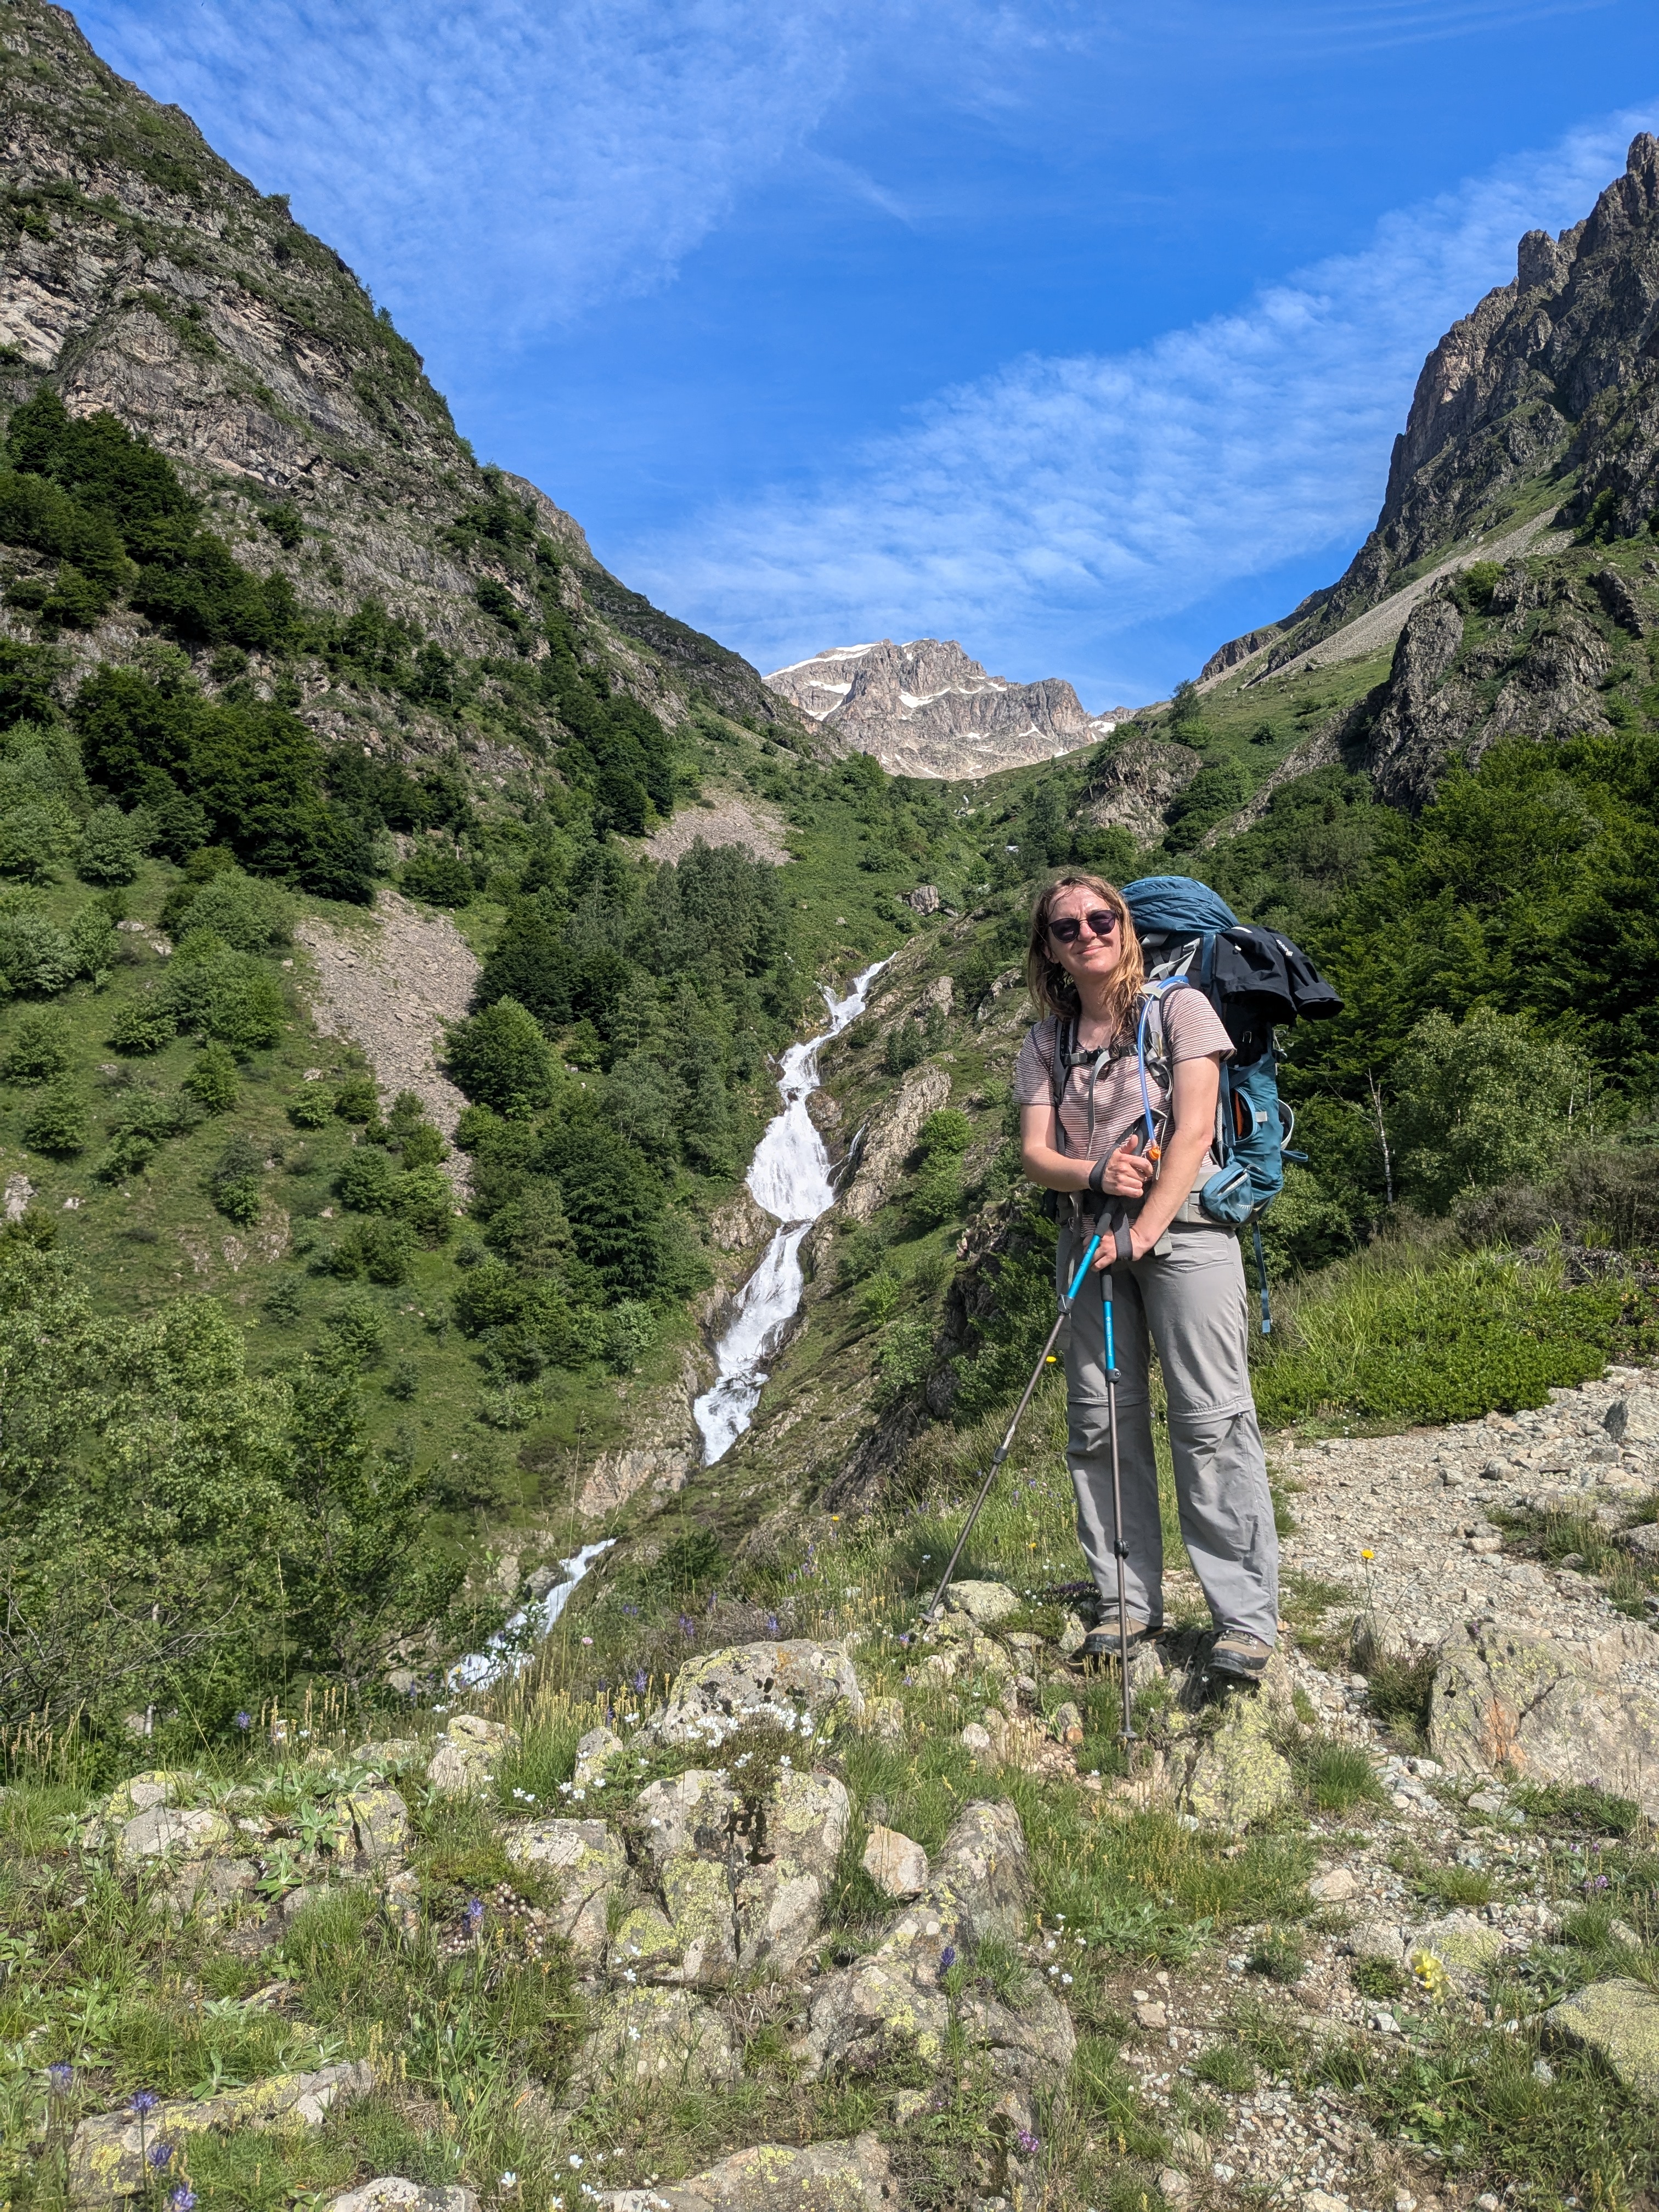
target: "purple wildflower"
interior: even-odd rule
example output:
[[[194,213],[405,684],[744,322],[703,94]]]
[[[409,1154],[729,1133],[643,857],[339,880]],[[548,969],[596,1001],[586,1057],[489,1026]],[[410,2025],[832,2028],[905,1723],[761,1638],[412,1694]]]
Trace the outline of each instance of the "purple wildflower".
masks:
[[[683,1634],[687,1640],[695,1640],[696,1634],[696,1625],[687,1613],[682,1613],[678,1617],[678,1625]]]
[[[146,2154],[149,2164],[160,2174],[171,2162],[174,2154],[174,2145],[164,2139],[159,2139],[150,2145]]]
[[[69,2062],[58,2061],[50,2064],[46,2071],[49,2093],[55,2096],[65,2096],[70,2093],[73,2083],[73,2067]]]
[[[947,1972],[956,1962],[957,1954],[954,1945],[946,1944],[940,1954],[939,1968],[941,1972]]]
[[[465,1917],[470,1933],[476,1936],[480,1932],[485,1916],[485,1907],[480,1899],[473,1899],[469,1900],[465,1908]]]
[[[1023,2156],[1029,2157],[1036,2154],[1040,2148],[1041,2139],[1036,2133],[1027,2130],[1019,2130],[1016,2136],[1016,2143],[1018,2150]]]
[[[161,2100],[156,2092],[147,2088],[137,2091],[131,2099],[131,2109],[142,2118],[155,2110]]]
[[[252,1717],[246,1710],[238,1711],[234,1717],[234,1723],[239,1729],[246,1732],[252,1727]]]
[[[911,1640],[910,1635],[907,1632],[901,1633],[898,1641],[902,1648],[908,1648]]]
[[[197,2194],[185,2184],[182,2184],[170,2192],[167,2201],[171,2212],[193,2212],[198,2202]]]
[[[775,1613],[769,1613],[767,1616],[767,1628],[769,1635],[777,1636],[781,1632],[779,1618]]]
[[[637,1668],[633,1678],[633,1687],[636,1693],[644,1694],[647,1686],[647,1680],[644,1668]]]

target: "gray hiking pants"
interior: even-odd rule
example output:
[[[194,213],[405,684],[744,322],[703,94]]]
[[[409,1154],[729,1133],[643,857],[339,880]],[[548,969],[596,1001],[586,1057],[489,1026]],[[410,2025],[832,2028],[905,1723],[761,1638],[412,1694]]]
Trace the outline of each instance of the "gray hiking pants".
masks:
[[[1182,1534],[1217,1626],[1275,1643],[1278,1620],[1278,1545],[1261,1440],[1248,1375],[1246,1292],[1241,1255],[1234,1232],[1210,1224],[1176,1222],[1170,1231],[1171,1250],[1115,1270],[1114,1326],[1118,1368],[1117,1417],[1128,1610],[1132,1618],[1162,1624],[1163,1549],[1149,1391],[1149,1335],[1158,1353],[1168,1397],[1168,1418]],[[1117,1591],[1101,1277],[1089,1275],[1073,1307],[1066,1361],[1069,1407],[1068,1462],[1077,1500],[1079,1538],[1097,1589],[1115,1620]],[[1068,1285],[1083,1248],[1062,1225],[1057,1267],[1062,1290]]]

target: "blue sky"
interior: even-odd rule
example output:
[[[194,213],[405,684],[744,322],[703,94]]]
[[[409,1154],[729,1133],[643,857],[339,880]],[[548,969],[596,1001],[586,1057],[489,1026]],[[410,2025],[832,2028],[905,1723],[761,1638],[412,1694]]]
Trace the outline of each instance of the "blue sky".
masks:
[[[769,668],[839,641],[949,635],[1005,676],[1066,675],[1091,708],[1162,696],[1225,636],[1277,614],[1338,572],[1370,523],[1420,358],[1450,320],[1510,276],[1519,233],[1577,220],[1641,127],[1659,128],[1659,15],[1648,0],[96,0],[78,20],[117,69],[193,114],[216,148],[343,252],[416,345],[480,454],[531,476],[583,522],[599,556],[630,583]]]

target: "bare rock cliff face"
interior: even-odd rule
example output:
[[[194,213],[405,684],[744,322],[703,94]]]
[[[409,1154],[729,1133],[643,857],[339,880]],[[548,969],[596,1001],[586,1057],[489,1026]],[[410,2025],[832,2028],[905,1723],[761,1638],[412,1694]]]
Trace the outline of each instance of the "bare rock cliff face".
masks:
[[[1578,522],[1594,507],[1611,534],[1627,536],[1642,528],[1659,499],[1659,141],[1644,132],[1631,143],[1626,173],[1607,185],[1588,218],[1554,238],[1535,230],[1520,240],[1515,279],[1492,292],[1448,331],[1426,360],[1394,453],[1379,520],[1346,573],[1320,604],[1288,618],[1267,665],[1275,666],[1340,628],[1404,581],[1401,571],[1537,506],[1558,486],[1565,521]],[[1225,653],[1242,659],[1243,639],[1212,659],[1215,674]]]
[[[156,103],[102,63],[65,11],[35,0],[7,0],[0,9],[0,97],[6,186],[0,197],[0,356],[25,397],[27,369],[45,374],[76,415],[108,409],[179,463],[240,560],[258,570],[286,569],[306,605],[346,612],[373,596],[449,649],[476,655],[501,651],[501,631],[475,603],[479,576],[493,573],[487,549],[455,549],[445,532],[485,489],[484,478],[420,361],[337,254],[294,222],[283,196],[264,197],[215,154],[181,110]],[[524,479],[505,477],[569,563],[562,583],[567,600],[644,702],[674,721],[694,682],[729,711],[775,721],[797,720],[741,659],[655,610],[598,566],[579,525]],[[275,534],[259,522],[276,503],[297,511],[302,530]]]
[[[1070,684],[1054,678],[1022,685],[991,676],[956,642],[922,639],[899,645],[891,641],[836,648],[769,675],[768,686],[821,726],[839,750],[871,752],[890,772],[951,779],[978,776],[1066,752],[1111,732],[1114,718],[1088,716]]]

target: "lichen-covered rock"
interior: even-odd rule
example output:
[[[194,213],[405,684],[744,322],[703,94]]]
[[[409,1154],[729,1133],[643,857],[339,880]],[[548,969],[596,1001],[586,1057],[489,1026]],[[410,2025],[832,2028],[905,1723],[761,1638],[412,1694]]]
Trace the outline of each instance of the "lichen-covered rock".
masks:
[[[593,2192],[589,2202],[608,2212],[878,2212],[878,2208],[898,2205],[901,2200],[886,2149],[874,2135],[867,2134],[851,2140],[820,2142],[804,2148],[766,2143],[734,2153],[702,2173],[673,2185]]]
[[[907,1721],[902,1700],[896,1696],[881,1696],[866,1699],[860,1725],[864,1733],[890,1741],[902,1741],[907,1732]]]
[[[1636,1801],[1650,1817],[1659,1817],[1659,1699],[1639,1689],[1597,1679],[1583,1670],[1562,1648],[1529,1631],[1503,1623],[1475,1622],[1455,1629],[1441,1644],[1431,1708],[1431,1745],[1435,1757],[1455,1773],[1583,1784]]]
[[[1163,1741],[1139,1756],[1134,1775],[1114,1786],[1113,1796],[1136,1804],[1176,1806],[1196,1818],[1234,1831],[1275,1813],[1293,1794],[1291,1766],[1275,1745],[1282,1732],[1298,1730],[1291,1680],[1281,1652],[1274,1651],[1260,1681],[1252,1687],[1221,1687],[1206,1672],[1214,1634],[1188,1630],[1143,1648],[1132,1663],[1131,1683],[1135,1696],[1151,1690],[1159,1699],[1158,1729]]]
[[[857,1721],[863,1716],[864,1699],[850,1656],[842,1645],[794,1639],[726,1648],[694,1659],[683,1668],[653,1731],[662,1741],[678,1744],[704,1741],[714,1747],[749,1719],[773,1719],[795,1725],[806,1719],[816,1735],[830,1729],[843,1718]]]
[[[735,1893],[740,1970],[786,1975],[806,1955],[818,1933],[831,1876],[852,1820],[851,1802],[842,1784],[834,1776],[799,1771],[785,1774],[761,1806],[762,1823],[749,1848],[749,1863],[738,1878]]]
[[[208,1917],[216,1917],[234,1909],[239,1901],[252,1895],[259,1877],[259,1869],[250,1859],[219,1856],[187,1860],[179,1867],[165,1895],[167,1909],[179,1919],[193,1911]]]
[[[1626,2087],[1650,2101],[1659,2102],[1659,1998],[1647,1985],[1623,1977],[1586,1985],[1553,2008],[1544,2017],[1547,2030],[1559,2039],[1595,2051]]]
[[[552,1908],[554,1929],[568,1940],[578,1960],[597,1962],[605,1957],[610,1898],[627,1875],[627,1857],[619,1838],[599,1820],[534,1820],[509,1825],[502,1832],[507,1856],[515,1863],[536,1868],[557,1890],[557,1904]]]
[[[1431,1953],[1445,1965],[1478,1972],[1500,1956],[1505,1946],[1501,1930],[1468,1911],[1453,1911],[1412,1932],[1407,1949]]]
[[[667,2090],[720,2086],[737,2079],[741,2058],[723,2017],[684,1988],[638,1986],[615,1990],[604,2000],[592,2028],[578,2055],[573,2075],[573,2094],[578,2098],[603,2091],[607,2085],[658,2087]]]
[[[583,1789],[603,1784],[608,1765],[627,1750],[623,1739],[603,1723],[584,1735],[578,1743],[573,1780],[575,1788]]]
[[[237,1832],[231,1820],[216,1810],[203,1808],[182,1808],[164,1802],[155,1802],[122,1825],[116,1844],[117,1857],[125,1863],[135,1863],[175,1850],[199,1857],[237,1841]]]
[[[353,1748],[349,1755],[352,1763],[377,1775],[398,1771],[417,1762],[422,1747],[416,1738],[394,1738],[368,1741]]]
[[[990,1936],[1011,1942],[1019,1936],[1029,1903],[1028,1850],[1018,1812],[1008,1802],[976,1801],[966,1805],[955,1820],[935,1861],[923,1895],[922,1906],[949,1929],[954,1940],[975,1943]]]
[[[1022,1601],[1012,1589],[997,1582],[967,1580],[952,1583],[946,1595],[946,1605],[951,1611],[964,1613],[978,1626],[988,1627],[1020,1610]]]
[[[865,1870],[877,1887],[891,1899],[901,1899],[917,1897],[927,1885],[930,1869],[927,1855],[921,1845],[902,1832],[878,1825],[871,1830],[861,1861]]]
[[[426,1770],[428,1781],[442,1794],[457,1796],[476,1794],[489,1786],[501,1758],[519,1743],[517,1734],[500,1723],[471,1714],[455,1716],[437,1744]]]
[[[1659,1390],[1643,1384],[1614,1399],[1604,1417],[1604,1426],[1613,1440],[1630,1447],[1659,1448]]]
[[[375,2179],[329,2201],[323,2212],[477,2212],[478,2200],[475,2193],[466,2188],[421,2184],[396,2176]]]
[[[100,1808],[100,1816],[111,1832],[119,1830],[140,1813],[174,1802],[179,1796],[187,1795],[200,1778],[194,1771],[185,1770],[149,1770],[128,1778],[112,1792]]]
[[[210,2098],[162,2102],[142,2119],[130,2109],[94,2116],[82,2122],[70,2142],[69,2159],[70,2194],[77,2203],[95,2203],[143,2192],[149,2182],[143,2161],[146,2147],[161,2138],[174,2142],[213,2131],[319,2125],[331,2106],[366,2094],[374,2086],[374,2070],[368,2060],[337,2063],[309,2073],[287,2073]]]
[[[398,1791],[384,1785],[357,1790],[343,1800],[341,1808],[351,1823],[357,1853],[374,1868],[389,1869],[405,1856],[410,1835],[410,1816],[405,1801]]]

